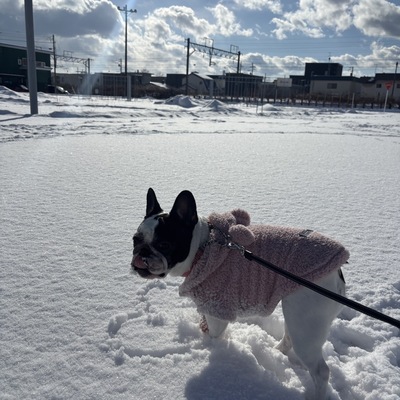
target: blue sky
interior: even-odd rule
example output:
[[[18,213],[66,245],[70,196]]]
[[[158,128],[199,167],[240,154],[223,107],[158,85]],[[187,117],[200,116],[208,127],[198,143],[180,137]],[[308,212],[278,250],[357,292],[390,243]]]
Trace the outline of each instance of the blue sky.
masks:
[[[128,32],[128,70],[148,71],[156,75],[170,73],[184,73],[186,68],[185,40],[189,38],[193,42],[229,51],[239,49],[241,53],[241,71],[264,76],[268,79],[303,73],[305,62],[340,62],[344,65],[343,74],[348,75],[352,70],[355,76],[373,75],[377,72],[394,72],[396,62],[400,60],[400,2],[383,0],[301,0],[297,2],[281,0],[172,1],[138,0],[33,0],[36,44],[43,48],[51,48],[50,37],[55,34],[57,53],[62,54],[65,50],[76,57],[91,58],[91,72],[119,72],[120,59],[124,60],[124,15],[116,8],[127,6],[138,11],[129,15]],[[2,0],[0,15],[0,42],[25,45],[23,0]],[[190,70],[202,73],[236,72],[236,60],[213,57],[211,67],[208,56],[195,51],[190,58]],[[84,65],[59,62],[59,71],[78,72]]]

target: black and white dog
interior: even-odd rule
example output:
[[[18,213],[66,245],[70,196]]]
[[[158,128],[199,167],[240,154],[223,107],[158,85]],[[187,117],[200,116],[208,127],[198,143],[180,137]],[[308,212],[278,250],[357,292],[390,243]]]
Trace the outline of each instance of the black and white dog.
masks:
[[[191,277],[192,281],[198,279],[211,263],[210,257],[218,258],[222,254],[227,254],[222,263],[225,267],[229,256],[236,262],[236,258],[243,257],[240,253],[221,246],[218,242],[209,219],[198,217],[195,199],[190,191],[183,191],[178,195],[170,212],[164,213],[151,187],[147,194],[147,202],[146,215],[133,237],[133,257],[131,266],[140,276],[147,279],[162,278],[169,274],[173,276],[186,276],[185,282]],[[329,399],[328,390],[329,369],[322,355],[322,348],[328,335],[331,324],[341,310],[341,305],[303,287],[297,287],[286,294],[282,295],[282,308],[285,320],[285,333],[277,348],[285,354],[292,348],[299,358],[308,369],[315,384],[315,400]],[[218,272],[210,275],[213,282],[198,286],[193,285],[192,297],[205,319],[205,330],[214,338],[222,334],[230,321],[234,320],[236,315],[248,315],[255,313],[266,315],[273,311],[265,309],[263,304],[251,304],[250,300],[241,299],[228,301],[223,297],[227,292],[230,296],[235,291],[230,289],[242,284],[252,267],[240,268],[242,276],[229,267],[222,278],[217,276]],[[343,295],[345,291],[345,284],[339,267],[348,259],[348,252],[335,241],[327,242],[323,236],[303,234],[293,230],[281,230],[278,243],[284,248],[289,247],[287,242],[296,240],[295,248],[305,249],[311,263],[318,266],[319,259],[318,248],[333,249],[335,257],[329,254],[329,260],[337,259],[333,269],[318,279],[314,279],[319,285],[332,291]],[[264,225],[260,225],[250,232],[250,236],[266,238],[270,233],[258,234]],[[266,289],[254,288],[253,292],[259,292],[268,299],[270,289],[266,285]],[[249,281],[248,290],[252,291],[252,281],[262,285],[265,279],[261,277]],[[229,213],[229,223],[236,223],[235,228],[248,229],[240,222],[234,221]],[[243,312],[228,310],[225,314],[225,309],[236,303]],[[202,265],[203,270],[197,271],[192,268],[198,263]],[[282,258],[281,250],[275,260]],[[268,253],[274,253],[274,248],[269,248]],[[272,282],[276,282],[275,278],[266,277]],[[240,287],[239,293],[243,293],[244,288]],[[295,255],[293,263],[299,258]],[[208,257],[202,264],[201,259]],[[216,301],[221,303],[209,305]],[[323,241],[321,246],[317,240]],[[285,257],[285,263],[290,259]]]

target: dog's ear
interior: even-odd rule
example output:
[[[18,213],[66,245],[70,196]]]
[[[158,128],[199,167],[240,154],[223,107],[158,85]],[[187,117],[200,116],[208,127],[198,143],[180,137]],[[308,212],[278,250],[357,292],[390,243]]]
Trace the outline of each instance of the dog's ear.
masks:
[[[147,194],[147,199],[146,214],[145,218],[161,213],[163,211],[160,206],[156,197],[156,195],[153,189],[149,187]]]
[[[170,213],[171,217],[179,219],[183,224],[189,227],[193,227],[197,224],[198,220],[196,203],[194,197],[190,191],[182,191],[177,197],[173,206]]]

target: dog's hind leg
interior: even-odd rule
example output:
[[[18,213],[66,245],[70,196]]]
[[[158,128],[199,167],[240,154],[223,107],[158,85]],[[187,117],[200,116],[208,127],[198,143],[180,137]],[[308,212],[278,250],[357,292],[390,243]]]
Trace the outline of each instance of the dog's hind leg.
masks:
[[[219,319],[206,314],[205,315],[206,329],[204,329],[204,320],[202,320],[201,324],[201,328],[204,332],[208,333],[211,337],[216,338],[222,335],[222,334],[225,330],[229,322],[229,321]]]
[[[329,369],[322,355],[322,348],[329,333],[330,327],[333,320],[338,314],[343,306],[306,288],[300,288],[300,289],[286,297],[282,301],[282,308],[285,319],[287,332],[284,334],[290,337],[294,352],[307,368],[315,384],[315,400],[324,400],[328,398],[327,391],[328,391]],[[344,283],[340,278],[336,271],[335,272],[320,280],[318,284],[334,292],[344,294]]]
[[[284,335],[278,345],[277,345],[274,347],[283,353],[283,354],[287,355],[289,351],[292,347],[292,343],[291,340],[286,323],[285,322],[285,326]]]

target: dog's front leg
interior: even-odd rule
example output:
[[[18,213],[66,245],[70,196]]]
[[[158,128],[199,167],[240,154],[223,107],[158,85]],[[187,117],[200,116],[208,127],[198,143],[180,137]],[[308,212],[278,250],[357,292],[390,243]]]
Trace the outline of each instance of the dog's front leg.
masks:
[[[211,316],[206,314],[202,317],[200,324],[201,329],[204,333],[208,333],[210,337],[216,338],[220,336],[225,330],[229,322],[229,321],[222,320]]]

